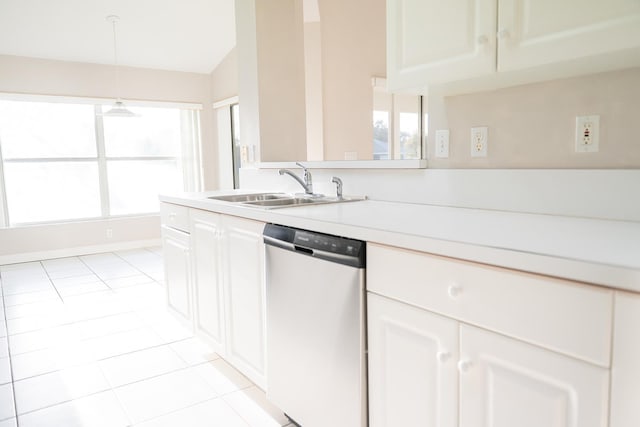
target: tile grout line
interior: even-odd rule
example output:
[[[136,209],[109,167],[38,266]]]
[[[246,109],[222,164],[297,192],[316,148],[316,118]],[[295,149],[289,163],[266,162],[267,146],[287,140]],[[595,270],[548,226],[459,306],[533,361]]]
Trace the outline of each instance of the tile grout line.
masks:
[[[119,258],[123,261],[129,265],[134,268],[148,278],[157,283],[157,281],[145,272],[141,270],[133,264],[121,256],[116,252],[112,252],[115,256]]]
[[[64,304],[64,300],[59,292],[52,279],[48,271],[42,261],[38,261],[38,262],[45,273],[52,287],[53,287],[61,302]]]

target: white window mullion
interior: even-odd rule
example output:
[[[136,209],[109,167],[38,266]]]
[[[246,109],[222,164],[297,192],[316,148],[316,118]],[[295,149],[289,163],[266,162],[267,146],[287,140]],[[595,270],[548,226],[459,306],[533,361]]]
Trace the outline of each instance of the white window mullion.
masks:
[[[2,153],[2,146],[0,140],[0,227],[9,227],[9,218],[7,201],[5,184],[4,167],[4,163]]]
[[[109,192],[108,177],[106,155],[104,131],[104,126],[102,114],[102,105],[96,105],[95,108],[96,113],[95,118],[96,141],[97,147],[99,179],[100,186],[101,208],[101,213],[102,217],[109,217],[110,213],[110,205]]]

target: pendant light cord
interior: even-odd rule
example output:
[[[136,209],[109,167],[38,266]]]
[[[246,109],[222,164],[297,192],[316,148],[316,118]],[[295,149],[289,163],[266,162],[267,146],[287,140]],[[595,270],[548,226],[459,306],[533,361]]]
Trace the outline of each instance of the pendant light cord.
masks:
[[[120,94],[120,86],[119,69],[117,48],[116,24],[119,19],[119,17],[115,15],[111,15],[106,18],[112,23],[113,36],[114,56],[114,64],[116,87],[116,97],[117,101],[121,101]]]

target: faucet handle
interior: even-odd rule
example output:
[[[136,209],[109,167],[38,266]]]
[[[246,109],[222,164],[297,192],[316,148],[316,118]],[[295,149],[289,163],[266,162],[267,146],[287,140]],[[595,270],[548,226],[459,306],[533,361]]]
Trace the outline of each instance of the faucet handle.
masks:
[[[307,168],[300,162],[295,162],[296,165],[300,167],[306,171],[307,171]]]
[[[338,199],[342,199],[343,198],[342,193],[342,189],[343,185],[342,180],[338,177],[333,176],[331,182],[336,184],[336,194]]]

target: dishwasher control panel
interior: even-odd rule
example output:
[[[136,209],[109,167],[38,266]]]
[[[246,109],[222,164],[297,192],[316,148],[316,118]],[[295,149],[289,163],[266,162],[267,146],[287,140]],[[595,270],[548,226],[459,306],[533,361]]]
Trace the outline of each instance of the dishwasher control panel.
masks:
[[[315,256],[321,258],[336,258],[344,260],[348,260],[349,265],[364,267],[365,261],[365,251],[366,247],[365,242],[358,240],[352,239],[321,233],[293,228],[285,226],[273,224],[266,224],[263,234],[265,243],[277,246],[286,247],[291,250],[296,250],[311,256]]]

